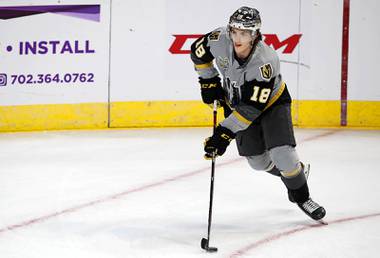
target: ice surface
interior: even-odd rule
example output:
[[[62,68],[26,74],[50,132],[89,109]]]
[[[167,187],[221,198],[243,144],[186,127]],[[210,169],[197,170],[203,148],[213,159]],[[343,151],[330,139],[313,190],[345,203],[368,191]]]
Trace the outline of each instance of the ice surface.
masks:
[[[183,257],[282,257],[287,258],[342,257],[378,257],[380,238],[380,170],[378,164],[380,157],[380,131],[326,130],[296,129],[298,155],[305,162],[311,163],[309,182],[312,198],[326,207],[328,226],[315,227],[316,223],[307,217],[293,204],[288,202],[285,188],[279,179],[263,172],[253,171],[244,159],[237,154],[236,147],[232,144],[225,155],[217,159],[211,245],[219,248],[219,252],[212,254],[205,253],[200,247],[201,238],[206,237],[209,198],[210,162],[202,158],[203,139],[211,132],[211,128],[194,128],[190,129],[168,129],[68,131],[19,133],[0,133],[0,258],[68,258]]]

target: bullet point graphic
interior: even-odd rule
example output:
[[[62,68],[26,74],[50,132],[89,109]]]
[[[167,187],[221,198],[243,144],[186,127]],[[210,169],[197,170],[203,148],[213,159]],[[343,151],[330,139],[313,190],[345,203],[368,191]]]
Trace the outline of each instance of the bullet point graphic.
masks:
[[[9,52],[11,52],[13,50],[12,46],[8,45],[10,46],[7,46],[6,50]]]

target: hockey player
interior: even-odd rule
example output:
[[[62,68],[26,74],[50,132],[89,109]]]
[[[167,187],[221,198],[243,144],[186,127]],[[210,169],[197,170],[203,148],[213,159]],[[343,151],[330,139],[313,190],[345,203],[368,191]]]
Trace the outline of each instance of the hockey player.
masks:
[[[293,131],[290,106],[291,98],[280,72],[280,63],[276,52],[262,41],[262,36],[260,32],[261,20],[259,13],[256,9],[244,6],[235,11],[230,18],[227,27],[221,27],[196,40],[191,47],[191,58],[198,74],[203,103],[210,104],[217,100],[224,108],[225,118],[217,127],[214,134],[205,140],[205,157],[210,158],[214,154],[223,155],[232,140],[236,139],[239,155],[246,157],[252,169],[265,171],[281,178],[288,190],[289,200],[295,203],[309,216],[315,220],[321,220],[325,215],[325,209],[310,198],[308,184],[305,176],[309,167],[301,163],[295,148],[296,144]],[[224,79],[222,84],[219,75]],[[213,64],[214,59],[218,70]]]

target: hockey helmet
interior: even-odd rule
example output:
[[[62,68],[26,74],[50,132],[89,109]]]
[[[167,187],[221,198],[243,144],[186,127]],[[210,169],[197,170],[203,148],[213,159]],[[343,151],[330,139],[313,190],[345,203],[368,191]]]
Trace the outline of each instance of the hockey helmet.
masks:
[[[256,32],[261,28],[261,20],[259,12],[257,9],[245,6],[244,6],[242,7],[241,7],[233,13],[230,17],[228,25],[228,31],[232,30],[231,29],[231,28],[235,28],[245,30],[251,30],[252,32],[252,36],[255,36]]]

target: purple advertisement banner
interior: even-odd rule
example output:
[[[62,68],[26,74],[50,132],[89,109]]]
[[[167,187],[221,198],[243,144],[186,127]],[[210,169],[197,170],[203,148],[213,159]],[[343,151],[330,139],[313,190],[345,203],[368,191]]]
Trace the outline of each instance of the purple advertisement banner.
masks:
[[[5,20],[22,17],[46,13],[51,13],[68,16],[89,20],[99,22],[100,20],[100,5],[47,5],[45,6],[16,6],[0,7],[0,19]]]

